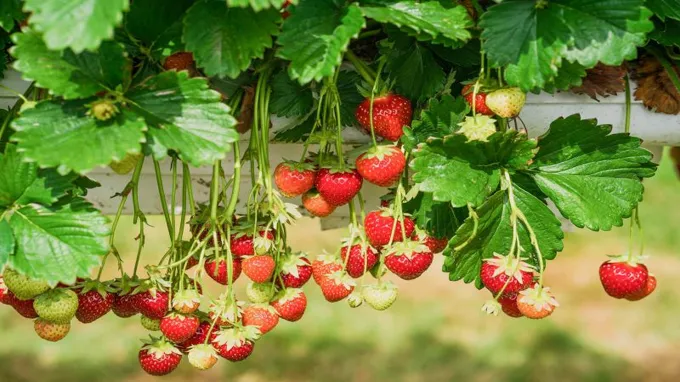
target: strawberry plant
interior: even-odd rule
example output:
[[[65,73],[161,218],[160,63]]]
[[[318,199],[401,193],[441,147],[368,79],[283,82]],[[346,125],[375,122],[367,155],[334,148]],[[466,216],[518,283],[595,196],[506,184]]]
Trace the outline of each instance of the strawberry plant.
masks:
[[[17,70],[30,85],[13,106],[0,114],[0,301],[34,322],[38,336],[56,342],[72,332],[72,318],[88,324],[111,312],[124,319],[140,314],[143,327],[162,334],[147,341],[138,354],[141,367],[152,376],[172,373],[186,353],[189,363],[200,370],[210,369],[220,357],[235,362],[251,356],[255,343],[284,320],[298,322],[310,308],[303,288],[312,277],[328,301],[385,310],[398,301],[397,278],[410,281],[426,272],[440,255],[449,278],[489,290],[493,296],[482,308],[492,314],[539,319],[551,315],[560,304],[544,277],[546,267],[564,247],[560,216],[580,228],[607,231],[631,219],[631,250],[604,263],[599,272],[605,292],[615,298],[637,301],[652,293],[658,284],[643,262],[643,248],[635,249],[633,234],[642,233],[638,210],[644,189],[642,180],[654,175],[656,166],[638,138],[629,135],[632,93],[628,71],[639,84],[634,96],[658,112],[679,113],[680,6],[664,0],[507,0],[503,1],[375,0],[176,0],[0,0],[0,70]],[[627,105],[624,133],[614,133],[594,115],[565,115],[544,127],[541,137],[530,137],[520,115],[528,93],[571,91],[596,97],[625,92]],[[286,232],[300,215],[300,207],[322,219],[343,208],[349,212],[348,238],[314,259],[295,249]],[[146,261],[145,233],[147,222],[141,199],[149,194],[161,206],[170,243],[159,263]],[[102,165],[128,178],[117,194],[118,212],[109,219],[88,200],[88,191],[101,185],[87,175]],[[129,204],[138,230],[135,261],[122,257],[113,243],[120,219]],[[196,200],[192,172],[197,167],[211,168],[208,199]],[[297,143],[303,154],[273,164],[269,149],[277,143]],[[381,207],[366,205],[362,190],[367,183],[383,188],[385,196]],[[107,261],[115,263],[121,276],[105,281],[101,272]],[[156,178],[155,190],[140,185],[145,168]],[[218,296],[202,292],[207,281],[224,286]],[[249,278],[245,296],[237,296],[234,283]],[[349,139],[352,130],[363,134],[363,139]]]

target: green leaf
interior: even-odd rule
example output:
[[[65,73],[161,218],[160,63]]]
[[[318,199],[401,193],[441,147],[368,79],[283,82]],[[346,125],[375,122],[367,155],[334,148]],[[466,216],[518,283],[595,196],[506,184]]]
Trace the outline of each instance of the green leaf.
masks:
[[[4,219],[0,219],[0,269],[2,269],[9,259],[9,256],[14,253],[15,243],[11,228],[8,222]]]
[[[281,117],[297,117],[307,115],[314,106],[314,95],[310,86],[303,86],[290,79],[285,71],[281,71],[273,77],[271,83],[272,91],[270,105],[269,103],[270,112]]]
[[[344,0],[317,0],[301,2],[298,6],[291,6],[291,15],[284,23],[283,30],[277,42],[282,46],[278,52],[278,56],[291,61],[289,68],[289,74],[291,78],[304,84],[314,80],[318,81],[325,77],[329,77],[333,75],[337,66],[341,64],[343,55],[351,39],[358,36],[365,23],[361,10],[354,4],[347,5]]]
[[[661,20],[665,20],[666,18],[670,18],[680,20],[680,5],[677,0],[645,0],[645,6],[655,13]]]
[[[21,0],[0,0],[0,28],[4,29],[7,32],[11,32],[15,25],[15,20],[23,20],[22,5]]]
[[[488,199],[477,210],[478,221],[476,231],[474,217],[468,217],[458,229],[445,250],[444,271],[449,273],[449,278],[453,281],[462,279],[465,283],[475,282],[478,288],[482,287],[481,281],[479,277],[483,259],[494,257],[494,254],[508,255],[510,250],[513,236],[513,228],[511,222],[511,213],[512,209],[508,190],[499,190]],[[542,255],[545,260],[552,259],[563,249],[561,223],[543,202],[515,184],[512,189],[516,207],[522,212],[535,234]],[[521,247],[525,252],[521,255],[527,258],[528,262],[538,266],[537,254],[531,242],[527,228],[518,218],[517,232]]]
[[[456,66],[466,68],[475,67],[479,67],[480,63],[480,55],[481,45],[479,39],[474,39],[469,41],[462,47],[455,49],[441,45],[429,44],[429,49],[439,57],[444,60]]]
[[[315,115],[310,115],[305,119],[296,121],[276,131],[272,141],[284,143],[292,143],[301,142],[307,139],[311,133],[315,122]]]
[[[637,47],[646,44],[646,33],[653,29],[653,24],[648,20],[652,13],[643,7],[644,0],[552,0],[539,7],[535,0],[514,0],[501,3],[490,8],[481,18],[483,49],[486,53],[490,64],[495,67],[506,66],[505,77],[509,84],[521,87],[525,91],[542,87],[556,77],[563,60],[576,61],[588,69],[600,62],[609,65],[618,65],[625,60],[636,58]]]
[[[114,29],[122,20],[124,11],[128,9],[129,0],[25,0],[24,10],[31,13],[30,22],[38,31],[43,32],[46,45],[50,50],[61,50],[70,47],[76,54],[85,50],[96,50],[102,41],[113,37]]]
[[[557,76],[544,85],[542,90],[551,94],[561,90],[567,90],[573,87],[581,85],[583,79],[587,74],[585,67],[577,63],[572,63],[568,61],[563,61],[562,65],[559,70]],[[540,93],[541,89],[538,88],[531,91],[535,93]]]
[[[432,194],[420,192],[415,197],[404,204],[403,208],[405,213],[411,214],[417,225],[431,235],[438,237],[444,237],[451,238],[467,216],[467,208],[453,208],[450,203],[434,201]]]
[[[126,94],[133,106],[133,110],[144,117],[149,128],[148,133],[151,139],[150,144],[156,158],[161,159],[166,156],[168,150],[178,151],[181,159],[196,167],[209,164],[219,159],[223,159],[231,144],[238,139],[238,134],[234,128],[236,121],[229,113],[229,107],[221,102],[221,97],[219,93],[209,88],[206,80],[202,78],[189,78],[188,72],[167,71],[151,78]]]
[[[655,29],[649,36],[656,41],[661,44],[667,46],[673,46],[680,47],[680,21],[673,19],[669,19],[664,22],[655,19]]]
[[[402,33],[390,33],[389,38],[383,45],[382,53],[387,57],[386,69],[391,79],[395,80],[397,91],[406,97],[417,101],[427,99],[431,97],[443,88],[446,76],[443,70],[435,59],[433,54],[425,45]]]
[[[133,36],[136,40],[147,48],[156,59],[169,56],[173,53],[183,50],[184,45],[182,41],[183,18],[187,9],[194,4],[195,0],[176,0],[172,2],[172,6],[168,6],[167,0],[136,0],[130,4],[130,9],[125,18],[125,30]]]
[[[253,58],[262,58],[265,50],[272,46],[272,35],[276,35],[279,29],[278,22],[281,17],[278,10],[272,9],[258,13],[249,8],[228,8],[224,0],[202,0],[190,8],[185,18],[184,37],[187,50],[193,52],[198,66],[202,68],[208,76],[227,76],[233,78],[237,77],[239,73],[249,67]]]
[[[97,53],[85,52],[77,55],[69,50],[62,52],[48,50],[39,34],[35,32],[14,34],[15,46],[11,53],[18,59],[14,64],[15,69],[21,71],[25,80],[36,81],[37,86],[49,89],[51,94],[64,97],[66,99],[85,98],[107,89],[113,90],[128,79],[130,74],[129,60],[125,57],[123,47],[117,43],[111,42],[104,42]]]
[[[368,1],[360,7],[365,16],[382,23],[388,23],[396,25],[406,32],[422,41],[433,40],[432,43],[439,43],[449,46],[458,46],[472,37],[467,28],[474,26],[465,7],[456,5],[452,1],[445,5],[439,1],[426,1],[422,2],[410,1],[390,1],[380,0],[378,1]]]
[[[413,150],[418,144],[423,143],[432,137],[439,138],[454,133],[458,128],[457,124],[461,122],[469,111],[469,107],[462,97],[455,98],[450,95],[444,95],[439,99],[433,98],[422,112],[418,118],[413,120],[410,128],[405,129],[405,138],[401,138],[407,150]]]
[[[546,134],[539,139],[539,150],[532,168],[532,174],[538,186],[556,205],[562,214],[578,227],[586,227],[592,230],[608,230],[615,226],[622,226],[624,217],[629,217],[632,211],[642,199],[643,189],[641,178],[650,177],[655,173],[656,165],[651,162],[652,154],[640,146],[640,139],[624,134],[611,134],[611,125],[597,125],[597,120],[582,120],[578,114],[555,120]]]
[[[357,85],[363,81],[361,77],[356,71],[341,70],[336,84],[340,101],[340,110],[342,125],[345,126],[356,126],[358,123],[356,119],[356,111],[359,105],[364,101],[364,97],[359,93]]]
[[[100,265],[102,256],[109,252],[108,237],[110,230],[108,219],[84,200],[75,200],[74,202],[58,209],[50,209],[36,205],[26,206],[14,212],[9,220],[16,242],[15,255],[10,257],[10,263],[13,268],[33,278],[41,279],[51,283],[64,282],[73,283],[77,277],[88,277],[93,268]]]
[[[83,174],[98,166],[104,166],[115,160],[121,160],[128,153],[140,153],[142,144],[145,140],[144,135],[146,128],[143,118],[125,110],[107,121],[99,121],[87,115],[87,100],[62,102],[54,101],[42,101],[35,108],[26,110],[12,125],[17,132],[12,137],[27,160],[36,162],[42,167],[57,167],[61,175],[73,171]]]
[[[242,7],[240,8],[250,7],[257,11],[272,8],[277,9],[281,9],[286,2],[286,0],[227,0],[228,7]]]

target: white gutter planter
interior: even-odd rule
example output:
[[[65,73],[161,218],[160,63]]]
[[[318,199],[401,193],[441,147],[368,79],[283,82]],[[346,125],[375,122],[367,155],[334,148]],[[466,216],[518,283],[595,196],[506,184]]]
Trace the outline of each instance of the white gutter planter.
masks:
[[[520,116],[527,128],[530,136],[537,136],[545,132],[553,120],[578,113],[585,119],[597,118],[599,124],[611,124],[614,132],[623,132],[625,117],[625,96],[622,94],[601,99],[597,102],[584,95],[580,96],[569,93],[561,93],[554,95],[544,93],[539,95],[529,94],[524,108]],[[663,145],[680,145],[680,116],[655,113],[646,109],[639,101],[633,101],[631,119],[631,134],[644,140],[644,146],[654,153],[655,161],[659,160]],[[95,169],[88,175],[101,183],[102,187],[90,191],[87,198],[106,214],[114,214],[120,199],[111,197],[122,190],[130,179],[130,175],[121,176],[106,167]],[[140,181],[140,201],[143,211],[148,214],[161,214],[162,208],[158,197],[153,165],[149,161],[144,167]],[[206,167],[191,170],[196,200],[208,200],[212,168]],[[278,144],[270,147],[270,155],[273,168],[284,159],[292,159],[299,158],[302,152],[302,144]],[[22,80],[16,71],[11,70],[5,72],[4,86],[23,93],[28,86],[28,82]],[[321,220],[323,228],[333,228],[346,225],[347,208],[339,208],[331,217]],[[369,206],[377,206],[379,198],[386,190],[365,183],[362,192]],[[250,176],[247,165],[243,170],[240,203],[248,199]],[[355,143],[369,143],[369,137],[353,129],[347,129],[347,141]],[[17,99],[15,95],[0,88],[0,107],[5,108],[11,107]],[[163,165],[167,201],[170,199],[171,174],[168,160]],[[229,153],[224,163],[225,171],[229,172],[234,164]],[[274,119],[273,131],[285,125],[281,120]],[[128,214],[132,212],[132,204],[130,200],[124,211]],[[242,153],[247,146],[247,139],[240,142]],[[181,210],[181,200],[178,200],[177,211]],[[299,197],[292,202],[299,203]]]

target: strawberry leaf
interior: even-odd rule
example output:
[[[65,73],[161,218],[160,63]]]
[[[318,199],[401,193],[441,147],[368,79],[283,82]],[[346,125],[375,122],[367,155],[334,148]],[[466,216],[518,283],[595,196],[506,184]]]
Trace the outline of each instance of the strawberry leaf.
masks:
[[[286,72],[283,71],[276,74],[271,80],[272,94],[270,104],[270,112],[281,117],[298,117],[307,115],[312,109],[314,105],[314,95],[309,85],[305,86],[300,85],[289,78]]]
[[[126,96],[132,105],[132,110],[144,117],[148,128],[149,144],[156,158],[161,159],[166,156],[168,150],[178,151],[181,159],[196,167],[209,164],[216,160],[224,158],[232,143],[238,139],[238,134],[234,128],[236,121],[229,113],[229,107],[220,102],[221,97],[219,93],[208,88],[207,80],[200,78],[190,78],[187,72],[168,71],[151,78],[130,91]]]
[[[135,38],[137,43],[146,47],[155,58],[166,57],[183,49],[184,45],[182,41],[183,18],[187,9],[193,4],[195,0],[176,0],[172,2],[172,6],[168,6],[167,0],[136,0],[130,4],[130,9],[125,19],[125,30]]]
[[[643,7],[645,0],[558,0],[538,3],[533,0],[517,0],[504,2],[491,7],[481,18],[483,48],[492,66],[497,67],[506,66],[505,77],[506,81],[527,91],[544,86],[556,77],[563,60],[576,61],[586,68],[592,68],[599,62],[609,65],[620,65],[624,60],[636,58],[637,47],[646,44],[646,34],[654,28],[649,19],[652,13]]]
[[[28,32],[14,34],[15,46],[11,52],[17,59],[14,65],[15,69],[21,71],[25,80],[36,81],[37,86],[49,89],[51,94],[64,97],[66,99],[84,98],[92,96],[98,92],[106,90],[113,90],[119,85],[129,82],[130,70],[130,62],[124,55],[122,46],[113,42],[104,42],[97,53],[86,52],[76,55],[69,49],[62,52],[49,50],[37,32]]]
[[[680,20],[680,7],[677,0],[645,0],[645,6],[655,13],[661,20],[666,20],[666,18],[670,18]]]
[[[450,2],[446,4],[440,1],[431,1],[417,2],[412,0],[396,1],[373,0],[362,2],[361,9],[365,16],[382,23],[389,23],[397,26],[410,35],[416,37],[421,41],[430,41],[452,47],[460,46],[465,41],[471,38],[471,33],[466,29],[474,26],[465,7]]]
[[[680,47],[680,21],[673,19],[668,18],[663,22],[655,19],[655,29],[651,34],[650,32],[650,37],[659,43],[663,45],[670,46],[675,45],[676,47]]]
[[[643,189],[641,179],[655,175],[656,165],[651,161],[652,153],[640,147],[641,140],[626,134],[610,134],[612,127],[608,125],[598,125],[596,120],[583,120],[576,114],[565,118],[559,118],[552,123],[548,132],[539,139],[539,150],[535,158],[531,173],[541,191],[554,202],[562,214],[578,227],[586,227],[592,230],[607,230],[623,224],[623,218],[631,216],[632,211],[642,199]]]
[[[10,226],[8,222],[4,219],[0,219],[0,269],[2,269],[9,259],[9,256],[14,253],[15,243],[14,237]],[[0,217],[5,211],[0,210]]]
[[[278,52],[278,56],[291,61],[289,68],[289,74],[291,78],[305,84],[313,80],[318,80],[333,75],[337,66],[341,64],[343,55],[351,39],[357,36],[366,23],[359,7],[354,4],[347,5],[344,0],[316,0],[302,2],[297,6],[291,6],[291,15],[284,23],[283,30],[277,42],[282,46]]]
[[[355,126],[358,124],[355,114],[359,104],[364,101],[364,97],[359,92],[357,86],[362,80],[360,75],[353,71],[341,70],[338,77],[337,85],[338,94],[340,98],[340,110],[342,125],[345,126]]]
[[[467,208],[453,208],[450,203],[434,201],[432,194],[420,192],[415,197],[404,204],[403,208],[405,213],[409,213],[419,227],[435,237],[452,237],[467,216]]]
[[[242,7],[240,8],[250,7],[257,11],[271,8],[280,9],[286,2],[286,0],[227,0],[228,7]]]
[[[584,67],[580,64],[567,61],[563,61],[562,65],[559,70],[557,76],[548,82],[543,86],[543,90],[551,94],[561,90],[567,90],[575,86],[580,86],[584,77],[585,77],[587,73]],[[534,89],[532,92],[539,93],[541,89]]]
[[[257,13],[251,8],[228,8],[224,0],[202,0],[190,8],[184,20],[184,39],[187,50],[193,52],[198,66],[202,68],[208,76],[230,77],[235,78],[244,70],[249,67],[253,58],[262,58],[265,50],[272,46],[272,35],[277,34],[279,29],[278,22],[281,17],[278,10],[272,9]]]
[[[50,50],[61,50],[70,47],[76,54],[85,50],[96,50],[102,41],[113,37],[114,29],[122,20],[124,11],[128,9],[129,0],[25,0],[24,10],[31,13],[30,22],[39,32],[43,32],[46,45]]]
[[[85,173],[98,166],[104,166],[115,160],[122,160],[127,153],[137,153],[141,151],[141,144],[144,140],[145,125],[143,119],[126,110],[107,121],[99,121],[87,115],[87,101],[42,101],[35,108],[24,111],[19,119],[14,120],[12,126],[17,131],[12,137],[27,160],[36,162],[42,167],[57,167],[61,175],[70,172]]]
[[[422,111],[418,119],[413,120],[410,128],[405,128],[405,135],[402,139],[407,150],[413,150],[418,144],[426,142],[431,137],[439,138],[451,134],[457,130],[457,126],[464,118],[469,111],[469,107],[462,97],[455,98],[450,95],[444,95],[440,99],[434,98],[429,101],[427,108]]]
[[[15,21],[23,19],[22,6],[21,0],[2,0],[0,3],[0,28],[4,29],[7,32],[11,32],[15,25]]]
[[[467,283],[474,282],[479,289],[483,286],[479,277],[483,259],[492,258],[495,252],[506,256],[510,250],[513,236],[513,229],[511,223],[511,214],[510,193],[506,190],[499,190],[484,202],[476,211],[478,218],[477,228],[475,233],[475,222],[472,216],[467,218],[450,241],[445,251],[444,271],[449,273],[450,281],[462,280]],[[561,229],[561,224],[544,202],[534,196],[517,185],[512,184],[513,196],[517,207],[524,215],[535,233],[542,255],[545,260],[553,259],[563,248],[562,240],[564,235]],[[524,224],[518,221],[518,236],[521,246],[526,252],[522,254],[530,264],[538,265],[537,253],[531,243],[527,228]]]
[[[110,229],[107,218],[82,199],[76,199],[69,204],[56,208],[47,208],[34,204],[26,206],[13,212],[9,220],[16,242],[15,254],[9,258],[10,265],[15,269],[33,278],[41,279],[51,283],[64,282],[73,283],[77,277],[88,277],[93,268],[100,265],[102,256],[109,252],[108,239]]]

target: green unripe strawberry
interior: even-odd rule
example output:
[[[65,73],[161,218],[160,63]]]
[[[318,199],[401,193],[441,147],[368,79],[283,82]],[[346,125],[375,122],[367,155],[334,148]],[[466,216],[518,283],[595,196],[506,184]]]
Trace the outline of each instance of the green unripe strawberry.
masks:
[[[70,322],[75,315],[78,307],[78,297],[76,293],[70,289],[58,288],[46,292],[36,297],[34,304],[34,308],[39,316],[43,319],[58,324],[65,324]]]
[[[251,282],[247,285],[246,294],[249,300],[254,303],[268,303],[272,298],[274,293],[274,289],[271,283],[259,283]]]
[[[504,118],[512,118],[518,116],[524,105],[526,100],[526,94],[518,88],[515,87],[511,88],[505,88],[489,92],[486,98],[486,106],[497,115]]]
[[[90,104],[90,109],[87,114],[91,116],[100,121],[106,121],[110,119],[114,116],[119,113],[119,109],[114,102],[108,99],[100,99]]]
[[[361,294],[362,297],[365,302],[376,310],[384,310],[390,307],[395,301],[397,297],[397,288],[392,282],[384,282],[379,285],[368,285],[363,288]]]
[[[162,320],[157,319],[153,319],[142,315],[141,318],[141,323],[144,328],[150,331],[160,331],[160,321]]]
[[[27,276],[23,275],[12,269],[6,269],[3,275],[4,281],[8,289],[20,300],[30,300],[50,289],[48,283],[43,281],[32,279]]]

